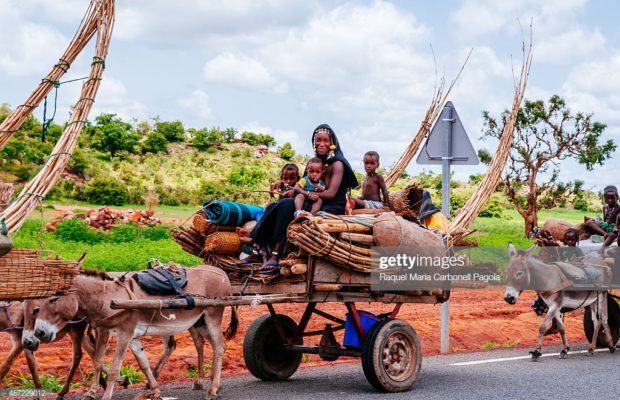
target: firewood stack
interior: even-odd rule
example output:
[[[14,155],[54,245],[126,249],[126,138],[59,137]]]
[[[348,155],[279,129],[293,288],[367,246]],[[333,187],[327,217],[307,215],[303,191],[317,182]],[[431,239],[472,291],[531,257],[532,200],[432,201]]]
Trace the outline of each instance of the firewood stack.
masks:
[[[58,223],[66,219],[77,218],[84,220],[92,227],[98,229],[106,231],[112,229],[115,223],[119,222],[124,223],[128,223],[132,222],[142,226],[146,225],[151,226],[160,224],[161,220],[154,216],[154,212],[151,210],[142,211],[138,210],[113,210],[106,206],[96,209],[92,209],[83,214],[77,214],[66,211],[60,216],[54,219],[46,225],[47,231],[54,232]]]

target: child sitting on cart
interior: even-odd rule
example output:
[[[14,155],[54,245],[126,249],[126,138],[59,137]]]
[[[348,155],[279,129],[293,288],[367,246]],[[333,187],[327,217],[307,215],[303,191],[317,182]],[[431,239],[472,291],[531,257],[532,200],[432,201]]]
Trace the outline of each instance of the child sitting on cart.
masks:
[[[618,218],[620,214],[620,205],[618,202],[618,191],[616,186],[610,185],[604,188],[603,193],[604,200],[603,211],[603,219],[599,220],[592,218],[586,220],[584,224],[585,227],[590,234],[594,234],[602,236],[605,238],[605,245],[607,246],[611,244],[618,234],[614,232]]]
[[[363,162],[364,164],[364,168],[367,174],[364,179],[362,185],[362,196],[354,200],[354,209],[375,209],[390,208],[389,197],[384,179],[382,175],[377,173],[376,171],[379,166],[379,154],[374,151],[368,151],[364,156]]]
[[[314,216],[321,208],[322,204],[322,200],[317,196],[316,192],[323,192],[325,189],[325,183],[323,179],[324,169],[323,161],[319,157],[314,157],[307,162],[304,177],[298,181],[294,188],[295,196],[294,201],[296,213],[302,209],[306,200],[312,203],[310,211]]]

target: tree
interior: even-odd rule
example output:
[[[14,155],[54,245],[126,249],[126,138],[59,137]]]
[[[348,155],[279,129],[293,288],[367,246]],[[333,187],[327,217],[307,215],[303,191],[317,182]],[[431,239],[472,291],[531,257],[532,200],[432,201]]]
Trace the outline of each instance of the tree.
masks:
[[[170,142],[182,142],[185,138],[185,130],[184,126],[182,122],[178,120],[170,122],[164,121],[155,121],[155,131],[161,134]]]
[[[295,156],[295,151],[292,147],[292,145],[288,142],[282,145],[282,146],[278,148],[279,157],[286,161],[288,161],[292,160]]]
[[[125,122],[114,114],[102,114],[95,118],[95,124],[86,127],[86,132],[91,138],[91,146],[94,148],[103,152],[108,152],[112,157],[116,156],[118,152],[125,151],[130,153],[134,153],[134,147],[137,141],[135,133],[131,124]]]
[[[275,146],[276,142],[274,138],[267,134],[259,134],[252,132],[246,131],[242,133],[242,140],[246,143],[252,146],[265,145],[269,147]]]
[[[168,141],[165,136],[161,133],[157,131],[154,131],[149,133],[144,141],[141,145],[142,153],[155,153],[166,152],[167,150]]]
[[[553,95],[546,104],[543,100],[528,101],[520,108],[515,125],[515,133],[506,171],[502,181],[506,193],[525,222],[525,230],[526,236],[538,223],[538,210],[556,207],[557,202],[579,191],[582,185],[578,182],[562,183],[558,181],[560,161],[570,158],[575,159],[590,172],[596,165],[601,165],[612,156],[616,146],[612,140],[602,141],[601,136],[607,126],[592,119],[593,114],[587,114],[580,112],[573,114],[566,105],[565,101],[557,95]],[[483,138],[491,137],[499,139],[509,114],[508,110],[503,112],[499,121],[484,110],[483,115],[484,123]],[[481,161],[488,163],[490,159],[488,151],[480,151]]]

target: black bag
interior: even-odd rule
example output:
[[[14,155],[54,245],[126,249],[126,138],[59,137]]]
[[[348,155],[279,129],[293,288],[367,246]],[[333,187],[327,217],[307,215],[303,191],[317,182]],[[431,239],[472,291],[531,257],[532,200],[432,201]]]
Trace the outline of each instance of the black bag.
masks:
[[[191,309],[195,307],[195,303],[193,299],[190,295],[185,294],[182,288],[187,285],[186,271],[184,267],[176,268],[172,271],[165,267],[160,266],[152,268],[136,273],[132,277],[144,291],[150,294],[157,295],[171,295],[176,294],[186,299],[188,303],[187,309]]]

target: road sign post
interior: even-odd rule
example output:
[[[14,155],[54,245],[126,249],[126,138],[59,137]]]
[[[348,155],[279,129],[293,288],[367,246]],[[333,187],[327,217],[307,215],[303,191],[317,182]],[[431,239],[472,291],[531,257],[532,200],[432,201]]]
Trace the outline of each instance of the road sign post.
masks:
[[[480,162],[452,103],[447,101],[437,121],[433,127],[417,159],[417,164],[442,164],[442,212],[446,217],[450,218],[450,199],[451,165],[475,165]],[[441,317],[440,350],[443,354],[449,352],[449,300],[441,304]]]

